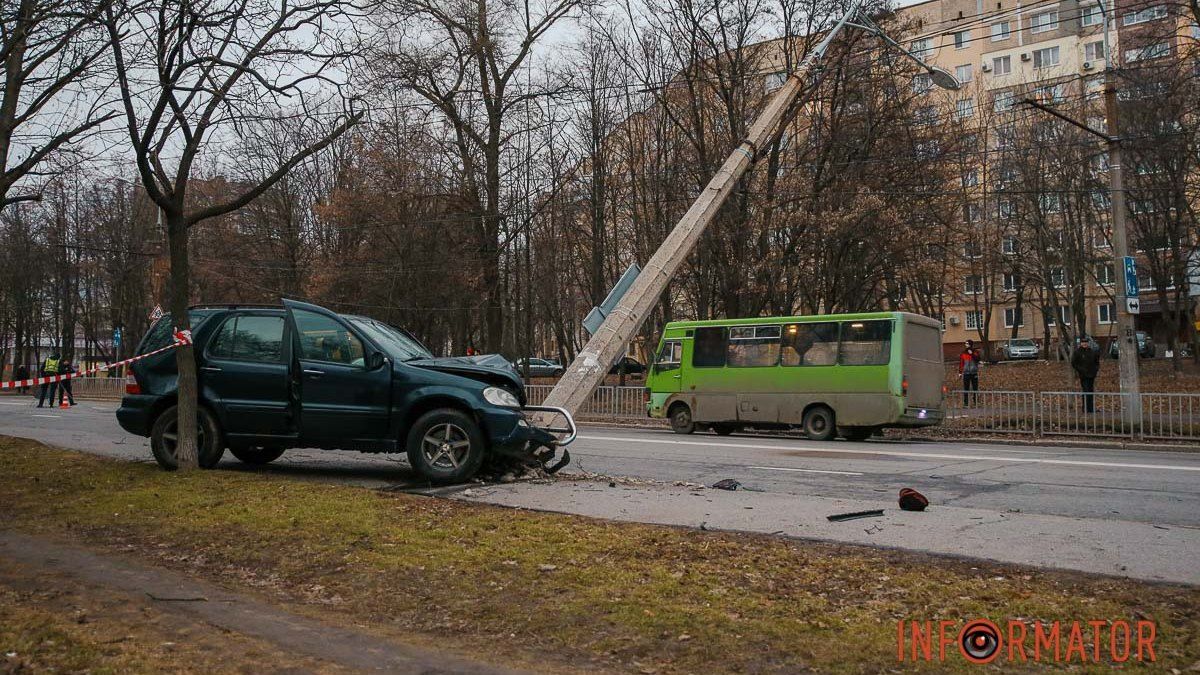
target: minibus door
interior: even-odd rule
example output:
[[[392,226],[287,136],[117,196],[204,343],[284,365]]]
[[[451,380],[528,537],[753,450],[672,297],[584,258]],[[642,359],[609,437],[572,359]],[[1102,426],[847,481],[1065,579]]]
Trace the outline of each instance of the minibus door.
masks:
[[[679,393],[682,388],[682,341],[677,339],[665,340],[655,361],[654,372],[657,380],[655,390],[671,393]]]

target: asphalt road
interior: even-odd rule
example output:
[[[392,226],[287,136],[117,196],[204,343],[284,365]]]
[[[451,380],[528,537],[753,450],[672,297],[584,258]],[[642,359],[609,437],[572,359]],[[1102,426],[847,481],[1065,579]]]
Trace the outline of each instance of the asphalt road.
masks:
[[[722,438],[705,433],[682,437],[667,431],[593,426],[585,426],[571,451],[574,460],[568,470],[710,485],[720,479],[733,478],[752,490],[781,495],[868,500],[894,495],[900,487],[913,487],[925,493],[935,504],[999,512],[1053,515],[1087,519],[1116,520],[1200,528],[1200,453],[1093,449],[945,442],[931,443],[882,441],[817,443],[799,439],[749,435]],[[32,438],[52,444],[125,459],[152,461],[147,440],[121,431],[114,418],[115,403],[86,401],[71,409],[37,409],[26,398],[0,397],[0,434]],[[319,480],[381,486],[413,480],[402,457],[332,451],[294,450],[272,465],[272,471]],[[222,467],[233,468],[241,465],[227,454]]]

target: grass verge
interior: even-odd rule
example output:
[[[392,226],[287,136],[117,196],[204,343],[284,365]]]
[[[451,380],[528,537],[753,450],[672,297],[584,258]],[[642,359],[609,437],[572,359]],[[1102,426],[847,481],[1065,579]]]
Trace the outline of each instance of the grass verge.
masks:
[[[794,672],[802,670],[872,672],[909,665],[896,663],[896,621],[989,618],[998,623],[1010,620],[1156,620],[1156,667],[1188,668],[1200,662],[1200,593],[1193,589],[758,536],[614,523],[571,516],[528,512],[272,477],[269,473],[201,472],[186,475],[50,448],[35,442],[0,437],[0,504],[6,505],[6,526],[124,550],[244,590],[252,590],[300,610],[379,633],[501,661],[557,670],[592,668],[647,672]],[[953,652],[939,670],[972,668]]]

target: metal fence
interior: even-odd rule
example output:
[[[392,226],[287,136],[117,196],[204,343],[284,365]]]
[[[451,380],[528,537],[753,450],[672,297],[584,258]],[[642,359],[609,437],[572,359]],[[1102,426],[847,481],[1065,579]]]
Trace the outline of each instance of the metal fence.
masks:
[[[1055,435],[1164,440],[1200,440],[1200,394],[1144,393],[1140,395],[1140,407],[1125,394],[1113,392],[1021,392],[993,391],[971,392],[955,391],[950,393],[946,427],[965,431],[1010,434]]]
[[[125,378],[91,377],[82,377],[80,378],[72,378],[72,393],[75,398],[113,400],[118,400],[125,394]],[[28,393],[37,396],[40,390],[40,386],[28,387]]]
[[[644,387],[628,386],[623,387],[613,386],[601,386],[596,389],[591,398],[576,415],[584,417],[627,418],[646,418],[646,407],[644,397]],[[530,405],[537,405],[542,403],[553,388],[553,385],[527,385],[526,390]]]

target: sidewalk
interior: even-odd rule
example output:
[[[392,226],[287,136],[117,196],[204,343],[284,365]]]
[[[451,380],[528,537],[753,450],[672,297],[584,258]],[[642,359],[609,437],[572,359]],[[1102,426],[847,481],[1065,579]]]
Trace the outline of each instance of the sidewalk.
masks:
[[[716,530],[743,531],[946,555],[1118,576],[1141,580],[1200,585],[1200,567],[1192,557],[1178,555],[1180,551],[1200,551],[1200,529],[1115,520],[1108,521],[939,506],[935,499],[926,512],[901,512],[893,494],[881,494],[878,501],[824,498],[746,491],[728,491],[653,484],[625,485],[587,480],[561,481],[550,483],[523,483],[477,487],[453,496],[457,499],[525,509],[562,512],[620,521],[652,523]],[[884,516],[839,522],[827,521],[828,515],[884,508]]]
[[[33,536],[0,530],[0,557],[39,571],[39,575],[62,575],[127,596],[126,602],[150,602],[156,610],[182,617],[198,624],[208,624],[226,632],[260,639],[290,655],[304,655],[332,665],[359,670],[431,674],[454,673],[478,675],[499,675],[519,672],[482,664],[446,654],[386,640],[364,632],[349,630],[287,611],[278,607],[169,570],[147,566],[114,556],[99,554],[80,547]]]

